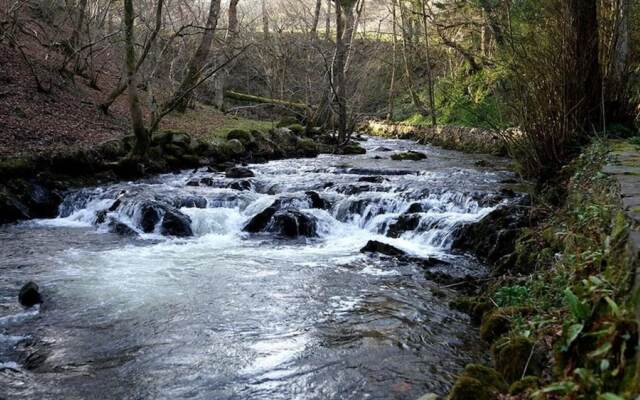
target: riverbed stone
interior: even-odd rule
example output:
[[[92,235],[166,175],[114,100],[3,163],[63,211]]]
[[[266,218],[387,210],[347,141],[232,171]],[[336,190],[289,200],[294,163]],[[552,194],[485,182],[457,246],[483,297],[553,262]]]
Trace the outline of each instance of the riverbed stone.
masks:
[[[363,147],[356,143],[352,143],[344,146],[341,149],[341,153],[345,155],[356,155],[365,154],[367,150],[363,148]]]
[[[243,191],[248,191],[252,189],[252,184],[250,180],[239,180],[241,181],[236,181],[229,184],[228,186],[226,187],[234,190]]]
[[[391,159],[397,161],[407,161],[405,160],[414,161],[418,161],[423,160],[427,158],[427,155],[421,152],[413,151],[408,151],[406,152],[394,154],[391,157]]]
[[[311,203],[311,207],[314,208],[327,210],[331,208],[331,203],[327,200],[321,197],[320,194],[314,191],[309,191],[304,194],[310,199]]]
[[[238,129],[237,129],[230,131],[227,135],[227,139],[236,139],[240,141],[245,147],[253,143],[255,140],[253,136],[250,132],[244,130]]]
[[[389,256],[396,257],[402,257],[406,255],[406,252],[391,245],[374,240],[370,240],[359,252],[366,253],[377,253]]]
[[[379,176],[370,176],[360,177],[357,182],[377,183],[382,183],[388,181],[388,179],[382,176],[377,175]]]
[[[248,223],[244,226],[243,231],[248,232],[255,233],[263,231],[267,226],[271,220],[271,219],[279,209],[281,205],[281,200],[276,200],[268,207],[250,219]]]
[[[234,168],[229,168],[225,173],[225,177],[235,179],[255,177],[253,176],[255,176],[254,172],[249,169],[250,168],[242,167],[232,167]]]
[[[317,236],[317,219],[313,216],[295,209],[280,210],[273,216],[272,229],[283,236],[293,238],[301,236],[306,237],[312,237]]]
[[[41,304],[43,301],[38,285],[34,281],[30,281],[21,288],[18,298],[19,302],[22,306],[29,308],[37,304]]]
[[[175,210],[166,209],[162,219],[160,230],[161,234],[166,236],[185,237],[193,236],[193,232],[191,226],[191,218]]]
[[[403,214],[394,221],[389,227],[386,235],[393,238],[399,238],[403,233],[416,230],[419,227],[421,219],[422,218],[420,214]]]

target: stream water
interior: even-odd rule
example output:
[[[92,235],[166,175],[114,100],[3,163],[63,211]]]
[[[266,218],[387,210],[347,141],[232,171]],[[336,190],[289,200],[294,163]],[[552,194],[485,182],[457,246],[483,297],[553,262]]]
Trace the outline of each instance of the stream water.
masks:
[[[285,160],[248,166],[256,175],[230,189],[235,180],[204,170],[164,175],[147,180],[69,192],[57,218],[0,227],[0,398],[103,399],[414,399],[427,392],[444,393],[465,363],[482,358],[484,349],[467,317],[447,307],[456,294],[425,278],[424,264],[359,252],[370,239],[388,243],[417,257],[445,260],[452,273],[467,275],[486,274],[485,268],[469,257],[451,252],[451,237],[462,224],[477,221],[504,202],[499,193],[511,176],[501,159],[468,155],[402,141],[371,138],[363,144],[369,153],[359,156],[324,155],[314,159]],[[260,234],[243,231],[249,220],[278,200],[280,209],[295,209],[313,223],[315,236],[290,238],[267,226]],[[144,211],[147,204],[167,204],[190,218],[191,238],[163,237],[160,224],[145,228]],[[16,301],[20,286],[30,279],[41,285],[45,303],[25,311]],[[414,229],[389,236],[390,226],[409,210],[420,220]],[[421,161],[390,161],[389,154],[408,149],[424,152],[428,159]],[[314,208],[308,191],[317,191],[326,209]],[[490,161],[493,167],[477,168],[479,159]],[[114,220],[126,235],[112,233]]]

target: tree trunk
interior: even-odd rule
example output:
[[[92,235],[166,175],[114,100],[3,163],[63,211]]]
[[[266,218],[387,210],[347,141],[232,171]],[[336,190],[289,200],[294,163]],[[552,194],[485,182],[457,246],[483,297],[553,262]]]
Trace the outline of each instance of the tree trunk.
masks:
[[[218,60],[218,64],[221,64],[225,62],[225,54],[228,57],[233,57],[232,53],[235,51],[234,47],[238,32],[238,28],[237,5],[240,0],[230,0],[228,11],[228,26],[225,41],[225,49],[224,53]],[[229,64],[220,70],[214,77],[213,85],[214,87],[214,98],[213,102],[215,107],[223,111],[224,108],[224,92],[226,84],[232,65],[233,64]]]
[[[129,105],[132,128],[136,140],[131,153],[132,158],[140,159],[144,159],[146,156],[150,140],[144,125],[143,116],[137,91],[136,62],[135,47],[134,24],[134,12],[132,0],[124,0],[125,43],[126,47],[126,63],[127,81]]]
[[[630,47],[629,16],[630,0],[619,0],[617,5],[615,23],[613,36],[614,44],[611,53],[611,59],[609,73],[607,78],[606,109],[607,122],[614,122],[632,126],[634,119],[633,110],[627,102],[625,97],[627,93],[626,83],[627,79]]]
[[[407,49],[408,45],[408,39],[407,26],[408,20],[406,15],[406,11],[402,3],[402,0],[400,0],[399,4],[402,28],[402,53],[405,72],[408,82],[408,90],[414,106],[417,112],[424,116],[428,115],[421,100],[415,90],[413,72],[409,64],[408,53]]]
[[[569,9],[573,34],[573,57],[569,61],[573,64],[568,66],[569,86],[567,93],[570,98],[569,106],[575,108],[578,127],[583,133],[590,134],[601,128],[604,121],[602,110],[602,77],[599,62],[599,47],[597,7],[597,0],[569,0]]]
[[[346,7],[344,3],[350,0],[335,0],[336,26],[336,45],[333,67],[333,79],[334,83],[337,108],[338,130],[338,145],[345,144],[347,137],[347,115],[346,92],[345,57],[346,59],[345,32],[345,18],[342,13],[346,11],[348,19],[349,11],[344,9],[351,7]]]
[[[325,24],[325,37],[328,41],[329,40],[331,36],[331,16],[332,4],[332,0],[327,0],[327,8]]]
[[[432,121],[432,125],[434,128],[437,124],[436,117],[436,111],[434,95],[434,84],[430,51],[429,37],[428,32],[428,27],[426,9],[426,0],[421,0],[422,6],[423,27],[425,42],[425,58],[427,69],[427,74],[429,90],[429,94],[430,112]]]
[[[181,112],[185,111],[192,95],[191,89],[198,81],[207,62],[213,40],[215,35],[220,9],[220,0],[211,0],[205,31],[203,35],[200,43],[196,51],[191,59],[187,68],[187,72],[183,78],[174,98],[179,99],[175,109]]]
[[[321,8],[322,4],[322,0],[316,0],[316,3],[314,11],[313,18],[310,31],[312,37],[315,38],[317,37],[317,30],[319,22]]]
[[[393,47],[392,56],[392,67],[391,76],[388,99],[388,109],[387,120],[393,120],[394,116],[395,90],[396,69],[397,59],[397,21],[396,4],[396,0],[392,0],[392,49]]]
[[[87,4],[87,0],[80,0],[77,9],[77,14],[75,23],[69,42],[70,45],[73,51],[78,47],[80,40],[80,36],[84,22],[85,17],[86,13]]]
[[[266,3],[266,0],[262,0],[261,5],[262,17],[263,33],[265,41],[269,40],[270,31],[269,24],[269,16]]]
[[[156,8],[155,25],[154,29],[146,43],[142,53],[136,64],[135,71],[137,72],[143,64],[155,41],[162,25],[162,16],[164,0],[158,0]],[[127,80],[121,80],[117,87],[109,94],[106,100],[99,105],[99,107],[104,113],[108,113],[109,108],[113,103],[127,88]]]

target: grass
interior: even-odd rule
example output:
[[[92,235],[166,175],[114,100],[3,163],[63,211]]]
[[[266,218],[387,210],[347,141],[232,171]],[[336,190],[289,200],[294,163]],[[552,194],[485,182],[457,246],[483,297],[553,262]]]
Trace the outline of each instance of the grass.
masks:
[[[226,115],[211,106],[199,104],[194,109],[190,109],[183,113],[173,113],[167,116],[162,122],[161,129],[169,129],[187,132],[193,136],[206,141],[209,141],[221,138],[225,138],[228,133],[233,130],[239,129],[248,131],[253,130],[267,131],[275,126],[276,122],[257,120]]]

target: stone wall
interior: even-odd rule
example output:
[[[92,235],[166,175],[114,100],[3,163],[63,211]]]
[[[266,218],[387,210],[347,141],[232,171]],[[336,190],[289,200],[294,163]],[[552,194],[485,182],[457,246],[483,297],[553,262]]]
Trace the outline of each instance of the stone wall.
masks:
[[[507,146],[500,132],[481,128],[474,128],[450,126],[426,127],[422,127],[405,124],[395,124],[381,121],[369,120],[362,127],[367,133],[378,136],[418,140],[422,143],[436,145],[444,148],[474,153],[484,153],[505,156],[507,153]]]

